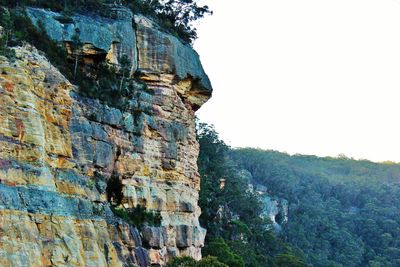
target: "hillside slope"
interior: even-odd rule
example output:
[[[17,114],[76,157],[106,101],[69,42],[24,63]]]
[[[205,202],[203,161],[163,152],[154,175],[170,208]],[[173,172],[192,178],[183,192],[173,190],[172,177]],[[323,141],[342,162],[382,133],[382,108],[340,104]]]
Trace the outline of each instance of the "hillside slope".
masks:
[[[320,158],[315,156],[291,155],[274,151],[266,151],[255,149],[238,149],[230,151],[230,156],[240,169],[246,169],[251,175],[252,183],[264,185],[271,196],[280,197],[288,200],[288,222],[284,226],[282,233],[282,238],[296,248],[300,249],[313,266],[400,266],[400,205],[400,165],[392,163],[374,163],[366,160],[358,161],[344,157],[338,158]]]

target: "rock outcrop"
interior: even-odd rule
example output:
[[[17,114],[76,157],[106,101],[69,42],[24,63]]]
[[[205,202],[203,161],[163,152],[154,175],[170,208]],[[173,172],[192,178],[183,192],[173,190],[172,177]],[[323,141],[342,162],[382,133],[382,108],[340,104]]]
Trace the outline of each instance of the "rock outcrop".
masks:
[[[198,206],[199,176],[196,163],[199,148],[195,136],[195,111],[210,97],[212,88],[195,51],[172,36],[164,32],[151,20],[124,9],[114,9],[115,15],[112,19],[77,15],[72,17],[73,22],[64,24],[56,19],[59,14],[39,9],[28,9],[27,13],[35,24],[41,22],[51,39],[69,43],[77,27],[88,58],[104,60],[116,65],[121,54],[129,55],[133,70],[147,86],[132,99],[137,108],[134,113],[107,106],[98,100],[80,96],[77,89],[33,47],[27,46],[15,48],[17,59],[13,62],[0,56],[0,266],[135,266],[164,265],[172,256],[187,255],[199,259],[206,231],[199,225],[200,210]],[[161,226],[145,226],[139,231],[113,214],[106,196],[106,185],[112,175],[119,175],[123,184],[123,206],[130,208],[138,205],[159,212],[162,218]]]
[[[267,187],[256,182],[252,175],[248,170],[242,169],[239,173],[243,179],[248,182],[248,190],[258,194],[262,204],[263,204],[263,211],[261,215],[264,218],[268,218],[271,222],[274,231],[278,234],[281,232],[283,226],[288,223],[289,217],[289,205],[288,200],[278,197],[271,195]]]

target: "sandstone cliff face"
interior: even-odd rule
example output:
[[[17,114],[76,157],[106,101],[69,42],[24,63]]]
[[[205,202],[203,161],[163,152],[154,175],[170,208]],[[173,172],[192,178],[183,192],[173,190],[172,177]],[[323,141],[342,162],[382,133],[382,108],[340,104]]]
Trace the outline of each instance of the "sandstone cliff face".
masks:
[[[29,46],[16,48],[17,59],[14,63],[0,56],[0,266],[135,266],[164,265],[171,256],[189,255],[199,260],[206,231],[199,225],[200,210],[198,204],[199,176],[196,165],[198,146],[195,136],[194,112],[211,96],[211,86],[196,53],[173,36],[163,33],[152,21],[123,9],[117,9],[115,19],[96,18],[79,15],[73,17],[75,23],[64,25],[54,19],[58,14],[38,9],[29,9],[28,13],[34,22],[41,21],[52,38],[59,41],[70,41],[74,27],[80,27],[81,39],[85,45],[87,54],[116,64],[120,54],[128,54],[132,64],[132,72],[140,72],[140,77],[147,85],[146,90],[139,91],[132,100],[140,112],[131,113],[104,105],[97,100],[81,97],[74,86],[37,51]],[[162,217],[161,227],[144,227],[140,233],[135,227],[124,222],[114,215],[106,198],[105,187],[113,172],[123,179],[124,207],[134,207],[139,204],[150,210],[158,210]]]

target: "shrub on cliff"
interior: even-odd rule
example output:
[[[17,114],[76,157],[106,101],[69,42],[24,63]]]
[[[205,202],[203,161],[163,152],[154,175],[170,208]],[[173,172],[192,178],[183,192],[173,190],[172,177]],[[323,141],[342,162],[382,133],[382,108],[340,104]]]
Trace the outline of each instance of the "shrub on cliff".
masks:
[[[167,29],[174,33],[184,41],[184,42],[189,43],[193,42],[197,37],[196,29],[193,25],[193,22],[202,18],[207,15],[211,15],[212,12],[207,5],[199,5],[197,0],[134,0],[125,2],[134,9],[137,9],[141,12],[154,17]]]
[[[100,63],[94,68],[86,68],[85,65],[80,63],[81,59],[81,43],[79,39],[79,30],[74,36],[72,44],[73,51],[73,55],[69,56],[64,45],[58,43],[52,40],[47,34],[41,22],[38,22],[38,28],[33,25],[31,21],[22,10],[14,9],[6,9],[0,7],[0,25],[3,29],[0,35],[0,55],[6,56],[10,58],[14,56],[14,52],[10,47],[27,43],[31,44],[46,55],[47,59],[70,81],[78,86],[81,95],[91,98],[98,99],[105,104],[124,110],[129,109],[129,100],[134,97],[133,93],[140,89],[146,90],[142,83],[134,77],[128,77],[130,68],[124,55],[121,57],[122,67],[119,71],[113,67],[108,66],[106,63]]]
[[[167,267],[231,267],[221,262],[215,257],[208,256],[204,258],[199,261],[195,261],[193,258],[185,256],[181,257],[177,257],[170,261],[166,266]]]
[[[39,21],[39,29],[37,29],[23,11],[19,10],[0,8],[0,24],[4,29],[6,35],[2,38],[3,50],[13,46],[20,45],[26,42],[33,45],[39,50],[45,53],[47,58],[51,61],[51,63],[55,66],[68,78],[72,76],[67,57],[67,53],[64,48],[49,38]]]
[[[114,214],[122,219],[126,222],[135,226],[140,229],[143,225],[154,226],[159,226],[161,225],[161,221],[162,219],[160,213],[156,211],[149,211],[139,205],[137,207],[133,208],[112,207],[112,210]]]

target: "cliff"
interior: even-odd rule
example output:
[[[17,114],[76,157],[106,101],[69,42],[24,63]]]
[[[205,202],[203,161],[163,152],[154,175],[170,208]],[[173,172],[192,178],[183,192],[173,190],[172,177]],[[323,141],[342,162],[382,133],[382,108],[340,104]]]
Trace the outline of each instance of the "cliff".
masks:
[[[53,40],[69,44],[78,27],[83,48],[85,64],[95,64],[99,60],[118,65],[121,54],[128,55],[131,65],[131,75],[136,74],[147,86],[137,92],[131,102],[135,107],[135,112],[110,107],[98,100],[81,96],[77,87],[65,78],[45,57],[30,45],[15,48],[16,60],[12,61],[0,56],[0,266],[135,266],[164,265],[172,256],[187,255],[199,260],[206,231],[200,225],[198,219],[201,211],[198,206],[199,176],[196,163],[199,149],[195,134],[195,112],[211,95],[212,90],[210,82],[202,67],[196,52],[173,36],[164,32],[153,21],[122,8],[113,9],[113,19],[81,15],[72,16],[72,22],[64,24],[57,19],[58,13],[32,8],[27,10],[27,14],[36,25],[40,22]],[[140,230],[114,215],[106,194],[107,184],[113,175],[119,177],[123,185],[122,207],[131,208],[140,205],[148,210],[158,211],[162,217],[161,226],[144,226]]]

